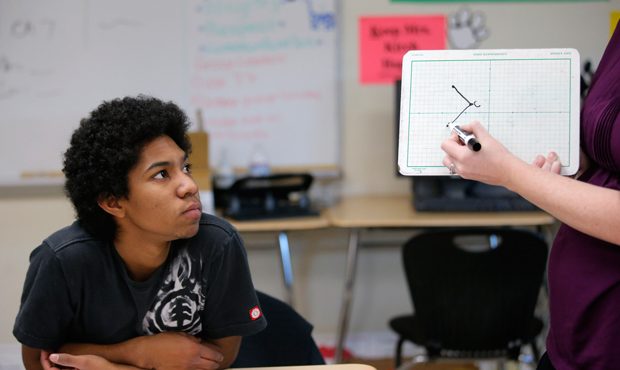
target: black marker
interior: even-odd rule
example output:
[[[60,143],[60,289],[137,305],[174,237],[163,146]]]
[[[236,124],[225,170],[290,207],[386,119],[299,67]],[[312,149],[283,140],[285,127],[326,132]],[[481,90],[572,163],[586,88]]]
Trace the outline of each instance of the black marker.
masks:
[[[475,152],[480,151],[481,145],[477,140],[474,135],[467,132],[461,129],[459,125],[449,124],[449,126],[452,130],[456,132],[462,142]]]

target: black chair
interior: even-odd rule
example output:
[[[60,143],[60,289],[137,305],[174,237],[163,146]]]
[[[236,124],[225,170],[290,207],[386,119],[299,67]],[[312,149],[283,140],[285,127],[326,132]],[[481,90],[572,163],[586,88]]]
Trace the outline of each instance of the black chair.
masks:
[[[292,308],[287,304],[263,293],[256,291],[263,314],[267,320],[268,324],[264,330],[254,335],[243,337],[237,357],[230,368],[287,366],[310,365],[325,365],[324,360],[311,335],[313,326],[309,323]]]
[[[432,361],[441,358],[464,358],[473,359],[494,358],[518,360],[522,345],[530,343],[536,363],[540,357],[535,342],[543,327],[542,321],[534,316],[535,309],[547,261],[548,247],[541,235],[527,231],[511,229],[474,228],[428,231],[413,237],[403,246],[403,263],[415,311],[413,315],[396,317],[390,321],[390,327],[400,335],[396,348],[395,367],[400,367],[402,360],[402,345],[406,340],[425,347],[427,352],[426,358]],[[476,251],[471,250],[471,240],[478,240]],[[468,241],[470,245],[469,249],[458,245]]]

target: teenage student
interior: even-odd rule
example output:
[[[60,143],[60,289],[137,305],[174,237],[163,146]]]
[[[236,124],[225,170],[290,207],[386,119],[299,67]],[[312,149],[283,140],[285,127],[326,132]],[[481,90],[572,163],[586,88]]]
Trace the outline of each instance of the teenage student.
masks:
[[[27,370],[55,368],[57,364],[83,369],[143,368],[148,369],[208,369],[227,368],[235,359],[242,336],[257,333],[266,326],[252,283],[242,240],[235,228],[222,219],[203,213],[197,186],[192,177],[188,157],[191,147],[187,134],[189,123],[187,117],[175,104],[144,96],[105,101],[82,121],[72,136],[69,148],[64,154],[65,191],[76,211],[78,221],[54,233],[32,252],[19,311],[13,333],[22,345],[22,357]]]

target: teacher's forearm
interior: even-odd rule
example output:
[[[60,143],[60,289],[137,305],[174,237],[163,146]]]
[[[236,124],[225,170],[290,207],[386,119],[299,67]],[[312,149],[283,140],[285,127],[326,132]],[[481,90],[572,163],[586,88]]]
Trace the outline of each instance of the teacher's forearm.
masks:
[[[548,172],[520,161],[507,170],[507,176],[506,187],[518,193],[531,202],[571,227],[584,233],[620,246],[620,232],[618,228],[620,224],[620,191],[592,185]]]

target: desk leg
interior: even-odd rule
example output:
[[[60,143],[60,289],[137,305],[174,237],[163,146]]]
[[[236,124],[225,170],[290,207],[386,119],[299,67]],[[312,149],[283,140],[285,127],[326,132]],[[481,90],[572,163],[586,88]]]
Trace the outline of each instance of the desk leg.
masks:
[[[360,230],[357,228],[353,228],[350,232],[348,250],[346,273],[346,279],[340,315],[339,322],[335,360],[337,364],[342,363],[342,358],[349,321],[349,312],[353,295],[355,275],[356,273],[357,253],[359,234]]]
[[[293,281],[292,266],[290,254],[288,238],[286,232],[281,232],[279,235],[279,241],[280,253],[282,265],[287,298],[287,303],[292,307],[294,307],[294,300]]]

